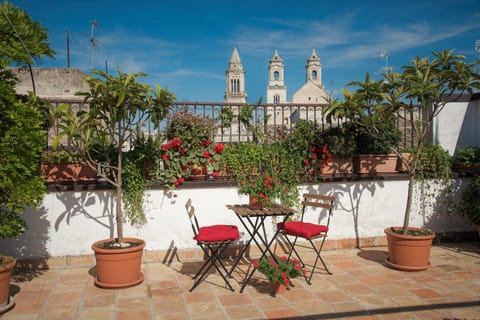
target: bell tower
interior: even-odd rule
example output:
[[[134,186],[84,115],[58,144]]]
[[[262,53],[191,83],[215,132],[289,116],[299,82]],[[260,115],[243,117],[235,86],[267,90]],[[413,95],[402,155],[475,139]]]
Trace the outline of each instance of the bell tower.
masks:
[[[284,65],[283,61],[279,55],[277,49],[275,49],[273,57],[270,60],[268,70],[269,68],[269,79],[267,89],[267,103],[272,103],[277,104],[282,103],[286,103],[287,91],[284,81]]]
[[[226,73],[226,89],[224,97],[225,102],[240,103],[246,103],[247,95],[245,89],[245,73],[243,69],[243,66],[238,53],[237,48],[234,48],[228,66]]]
[[[315,49],[312,49],[312,51],[311,55],[307,61],[306,68],[306,82],[310,81],[322,88],[323,88],[322,79],[322,66],[320,62],[320,59],[316,53]]]

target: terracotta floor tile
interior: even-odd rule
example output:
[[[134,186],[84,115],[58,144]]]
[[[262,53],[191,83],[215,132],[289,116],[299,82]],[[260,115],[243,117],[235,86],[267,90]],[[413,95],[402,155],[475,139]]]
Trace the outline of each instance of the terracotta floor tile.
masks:
[[[291,319],[295,317],[298,317],[298,319],[302,319],[298,316],[300,316],[296,310],[292,309],[279,309],[275,310],[265,311],[265,314],[267,319],[278,319],[287,318]]]
[[[135,310],[128,310],[118,311],[116,318],[116,320],[123,320],[142,319],[151,319],[151,315],[150,310],[146,309],[137,309]]]
[[[234,319],[240,320],[241,319],[260,319],[264,316],[263,315],[257,308],[251,306],[245,305],[241,305],[239,306],[229,307],[225,309],[226,313],[227,314],[229,318]]]
[[[250,305],[254,303],[254,302],[248,295],[238,294],[231,294],[227,295],[224,295],[219,297],[219,299],[222,305],[226,307],[237,305]]]
[[[434,291],[430,289],[418,289],[414,290],[410,290],[410,292],[420,297],[421,298],[428,299],[441,297],[441,295]]]

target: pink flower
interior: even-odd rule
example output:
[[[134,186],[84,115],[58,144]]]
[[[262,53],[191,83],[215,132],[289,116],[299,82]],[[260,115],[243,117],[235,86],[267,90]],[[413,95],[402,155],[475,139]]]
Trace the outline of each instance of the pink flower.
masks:
[[[290,280],[287,278],[285,278],[284,281],[284,285],[286,286],[290,285]]]
[[[287,273],[286,272],[282,272],[281,275],[282,278],[285,279],[288,277]]]
[[[252,263],[254,268],[258,268],[259,266],[259,262],[257,261],[255,261]]]

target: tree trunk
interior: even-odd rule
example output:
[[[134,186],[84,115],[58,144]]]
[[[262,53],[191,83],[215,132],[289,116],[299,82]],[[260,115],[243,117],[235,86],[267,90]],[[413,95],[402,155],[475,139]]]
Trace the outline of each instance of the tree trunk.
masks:
[[[118,167],[117,176],[116,199],[116,215],[117,233],[118,241],[119,243],[123,243],[123,232],[122,209],[122,152],[120,147],[119,149],[118,158],[118,162],[117,169]]]

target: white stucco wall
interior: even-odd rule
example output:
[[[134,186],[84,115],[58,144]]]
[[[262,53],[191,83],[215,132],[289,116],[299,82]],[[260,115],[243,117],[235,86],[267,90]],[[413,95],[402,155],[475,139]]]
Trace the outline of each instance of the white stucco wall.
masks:
[[[30,229],[17,240],[0,240],[0,252],[19,257],[37,257],[92,254],[90,245],[97,240],[114,236],[112,212],[114,202],[110,191],[69,191],[65,192],[52,192],[45,196],[40,212],[27,211],[25,216]],[[149,190],[146,206],[148,223],[138,229],[125,224],[125,235],[145,239],[147,243],[146,250],[162,250],[174,248],[194,248],[195,244],[192,238],[192,232],[184,205],[188,198],[192,199],[201,225],[221,223],[236,224],[246,234],[234,213],[226,208],[225,204],[246,203],[247,197],[238,195],[234,187],[213,187],[211,188],[198,188],[180,189],[171,193],[160,190]],[[384,181],[383,180],[341,183],[324,183],[302,187],[302,192],[334,194],[338,198],[331,223],[330,239],[349,239],[382,236],[385,227],[402,224],[407,187],[407,181]],[[458,217],[451,217],[439,211],[421,214],[416,209],[411,220],[411,226],[427,226],[438,232],[473,230],[471,226]],[[268,223],[268,233],[273,234],[273,223]]]
[[[448,103],[440,113],[434,120],[432,129],[433,143],[441,145],[445,149],[452,155],[461,147],[470,146],[480,146],[480,129],[478,125],[480,121],[480,100],[474,100],[476,101],[464,102],[454,102]]]

